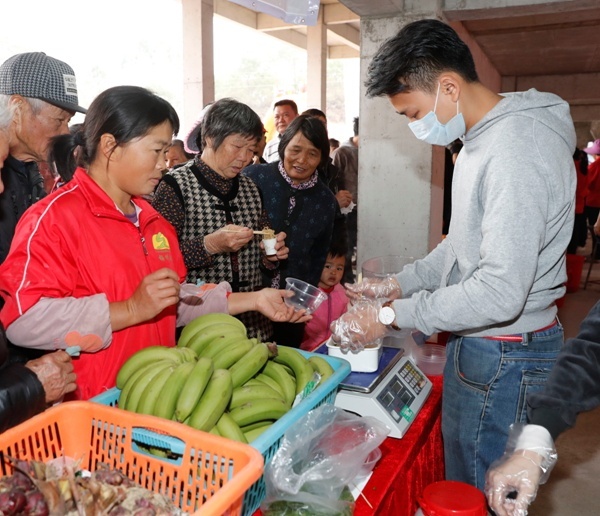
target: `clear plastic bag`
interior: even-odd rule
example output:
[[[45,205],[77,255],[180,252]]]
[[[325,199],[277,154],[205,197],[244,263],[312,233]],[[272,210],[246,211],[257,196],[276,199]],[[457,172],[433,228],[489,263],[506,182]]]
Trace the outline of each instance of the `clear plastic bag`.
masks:
[[[359,417],[332,405],[322,405],[308,413],[289,429],[284,436],[280,447],[266,467],[264,476],[266,484],[266,497],[261,506],[263,516],[306,516],[310,515],[351,516],[354,508],[354,502],[349,486],[372,450],[378,447],[389,433],[389,428],[377,419],[370,417]]]

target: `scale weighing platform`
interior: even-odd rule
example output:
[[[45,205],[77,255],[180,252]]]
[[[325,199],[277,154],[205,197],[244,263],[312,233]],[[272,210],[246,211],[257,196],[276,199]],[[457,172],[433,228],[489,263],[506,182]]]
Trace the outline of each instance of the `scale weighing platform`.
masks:
[[[352,372],[340,383],[334,405],[361,416],[371,416],[385,423],[391,430],[389,437],[402,438],[405,434],[430,394],[432,387],[432,383],[417,367],[410,358],[404,355],[404,349],[383,346],[378,370],[372,373]],[[323,345],[314,351],[327,355],[327,347]]]

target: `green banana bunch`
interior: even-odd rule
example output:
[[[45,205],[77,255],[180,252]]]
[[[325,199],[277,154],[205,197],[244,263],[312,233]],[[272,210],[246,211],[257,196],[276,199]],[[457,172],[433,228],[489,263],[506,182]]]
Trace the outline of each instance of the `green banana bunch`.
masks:
[[[170,365],[160,371],[152,380],[146,389],[141,394],[135,410],[138,414],[145,414],[152,415],[156,404],[159,398],[165,385],[172,375],[176,367]]]
[[[209,382],[214,370],[213,361],[207,358],[199,358],[183,386],[181,392],[177,400],[174,416],[177,421],[184,422],[189,417],[201,398]]]
[[[273,360],[271,360],[266,363],[263,370],[263,374],[276,382],[280,388],[280,392],[283,393],[285,402],[291,407],[294,401],[296,394],[296,386],[293,379],[281,365]]]
[[[266,385],[277,391],[285,401],[286,397],[285,392],[282,386],[276,381],[272,378],[268,376],[263,372],[254,377],[253,381],[255,380],[261,385]],[[295,379],[290,376],[290,378],[293,383],[295,392]],[[248,381],[245,385],[248,385]]]
[[[248,342],[247,338],[242,336],[236,332],[220,335],[212,340],[201,350],[200,357],[205,357],[213,359],[218,355],[239,343],[244,341]]]
[[[186,382],[196,365],[196,361],[192,362],[185,362],[177,366],[167,381],[164,385],[160,399],[160,402],[154,405],[153,415],[167,419],[173,419],[175,414],[177,403]]]
[[[147,373],[149,369],[155,368],[161,364],[152,363],[150,364],[146,364],[136,371],[133,372],[124,385],[119,394],[118,403],[119,408],[124,409],[127,404],[127,400],[131,391],[133,387],[137,382],[140,377]]]
[[[329,377],[333,375],[334,371],[330,364],[322,357],[315,355],[316,356],[311,356],[308,360],[314,371],[318,373],[321,377],[319,385],[322,385]]]
[[[267,426],[273,425],[272,424],[276,421],[274,420],[262,420],[240,427],[243,432],[246,433],[253,430]]]
[[[117,375],[116,382],[116,387],[122,390],[125,384],[132,374],[140,369],[145,365],[165,361],[173,361],[179,363],[183,362],[181,355],[175,349],[156,345],[158,346],[150,346],[139,351],[129,357],[120,369]]]
[[[286,402],[279,399],[259,399],[254,401],[250,402],[231,410],[229,414],[234,421],[241,427],[260,421],[269,420],[277,420],[289,411],[289,407]]]
[[[216,427],[220,435],[227,438],[244,443],[248,443],[248,442],[244,434],[240,428],[231,417],[227,412],[224,412],[219,419],[216,425]]]
[[[240,339],[246,339],[247,337],[245,331],[243,332],[236,326],[225,324],[215,324],[195,334],[188,343],[188,347],[194,350],[199,357],[204,355],[205,349],[215,340],[230,336]]]
[[[230,345],[225,349],[223,349],[217,354],[213,358],[214,365],[216,369],[228,369],[250,350],[256,343],[256,339],[242,339]]]
[[[209,327],[215,325],[227,325],[236,326],[246,335],[246,329],[243,323],[238,319],[228,314],[222,313],[211,313],[202,315],[191,321],[186,325],[182,331],[177,344],[178,347],[187,347],[193,336],[199,332],[206,330]]]
[[[259,399],[271,399],[271,398],[284,400],[280,393],[265,385],[251,386],[244,385],[233,390],[232,396],[229,405],[230,410],[249,402]]]
[[[151,384],[157,375],[161,373],[164,370],[173,366],[173,362],[161,362],[163,363],[153,364],[144,369],[142,374],[133,382],[128,392],[124,397],[123,404],[119,403],[119,407],[130,412],[136,412],[141,397]],[[127,390],[129,381],[125,386],[121,394]]]
[[[183,363],[184,362],[191,362],[195,363],[197,361],[198,357],[196,353],[191,348],[183,347],[172,348],[182,356]]]
[[[277,363],[286,365],[293,370],[296,381],[296,395],[303,391],[306,386],[313,378],[314,371],[311,365],[308,361],[297,349],[284,346],[277,346],[277,355],[272,359]]]
[[[228,369],[231,373],[233,385],[234,388],[238,387],[242,385],[257,374],[267,362],[269,355],[269,351],[265,343],[259,343],[254,346],[234,364]]]
[[[215,426],[229,404],[233,390],[231,374],[229,370],[225,369],[217,369],[213,373],[199,401],[190,416],[189,425],[199,430],[208,431]]]
[[[261,421],[253,425],[249,425],[241,429],[248,443],[250,443],[261,435],[272,426],[273,422],[271,421]]]
[[[323,357],[312,355],[308,361],[297,349],[277,345],[278,356],[273,357],[273,344],[259,343],[257,338],[248,339],[245,328],[239,320],[227,314],[207,314],[196,319],[186,326],[176,347],[151,346],[138,352],[127,360],[117,375],[117,387],[121,390],[118,402],[120,408],[127,410],[178,421],[197,429],[242,442],[252,442],[264,432],[278,419],[289,411],[296,397],[314,377],[315,372],[321,375],[321,384],[334,373],[333,369]]]

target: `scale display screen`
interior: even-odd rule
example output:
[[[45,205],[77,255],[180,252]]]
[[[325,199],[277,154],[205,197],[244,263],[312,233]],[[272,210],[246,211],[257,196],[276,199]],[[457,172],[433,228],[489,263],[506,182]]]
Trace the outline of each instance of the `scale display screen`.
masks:
[[[407,361],[397,373],[388,380],[388,382],[378,394],[377,399],[383,408],[397,421],[403,418],[409,421],[413,420],[416,414],[411,408],[416,398],[421,392],[426,385],[425,379],[410,361]]]
[[[382,421],[391,429],[390,437],[401,438],[407,431],[425,402],[432,388],[431,382],[408,357],[403,357],[401,352],[395,351],[395,355],[380,373],[378,380],[371,390],[357,390],[356,382],[348,383],[348,378],[343,381],[336,396],[335,405],[362,416],[372,416]]]

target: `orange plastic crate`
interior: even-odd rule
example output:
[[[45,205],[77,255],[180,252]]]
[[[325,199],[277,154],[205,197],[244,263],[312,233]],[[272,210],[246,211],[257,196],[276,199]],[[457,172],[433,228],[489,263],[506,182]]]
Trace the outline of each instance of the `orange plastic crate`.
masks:
[[[241,514],[243,494],[262,475],[264,462],[261,453],[247,445],[195,430],[185,425],[151,416],[145,416],[90,402],[74,401],[55,406],[0,435],[0,451],[9,457],[45,461],[64,455],[79,460],[81,468],[94,471],[99,463],[103,463],[121,471],[141,486],[168,497],[185,512],[202,516],[227,514],[234,515]],[[137,434],[142,435],[142,444],[160,444],[144,440],[145,428],[152,429],[151,435],[161,434],[179,450],[177,459],[163,459],[147,453],[136,444]],[[3,475],[12,473],[11,466],[4,461],[0,467]]]

